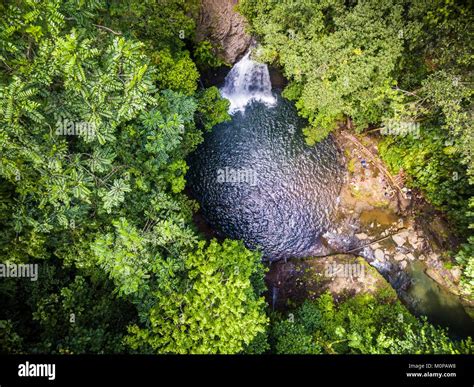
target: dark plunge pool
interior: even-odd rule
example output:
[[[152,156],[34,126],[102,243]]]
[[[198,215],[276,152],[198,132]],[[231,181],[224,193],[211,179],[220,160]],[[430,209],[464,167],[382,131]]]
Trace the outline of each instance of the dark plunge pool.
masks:
[[[204,141],[189,159],[190,169],[187,176],[190,192],[201,205],[203,215],[209,225],[226,237],[243,240],[249,248],[260,248],[266,259],[274,260],[292,257],[304,257],[316,254],[320,248],[320,237],[329,226],[343,179],[343,171],[340,154],[331,137],[311,147],[306,144],[301,130],[307,123],[298,116],[292,104],[274,93],[275,101],[272,106],[256,101],[249,103],[243,111],[237,111],[229,122],[218,125],[206,136]]]

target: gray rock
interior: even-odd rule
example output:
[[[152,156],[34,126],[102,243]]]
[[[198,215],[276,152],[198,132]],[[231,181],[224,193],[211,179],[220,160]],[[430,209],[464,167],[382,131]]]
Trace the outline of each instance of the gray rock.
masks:
[[[376,249],[374,253],[375,258],[380,261],[383,261],[385,258],[385,256],[384,252],[380,249]]]
[[[393,241],[398,245],[396,246],[401,246],[405,244],[406,240],[406,238],[399,233],[392,236]]]
[[[394,257],[395,260],[398,261],[402,261],[407,257],[402,253],[396,253]]]
[[[422,246],[422,239],[418,238],[419,237],[415,234],[417,233],[411,233],[408,237],[408,241],[412,247],[416,249],[420,249]]]
[[[455,267],[450,270],[452,275],[455,282],[459,282],[462,272],[460,268],[459,267]]]
[[[409,237],[410,233],[408,230],[404,230],[400,232],[397,234],[406,239]]]

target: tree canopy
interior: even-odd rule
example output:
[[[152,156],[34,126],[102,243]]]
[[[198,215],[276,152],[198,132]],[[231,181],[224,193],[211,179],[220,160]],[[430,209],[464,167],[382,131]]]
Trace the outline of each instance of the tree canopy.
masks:
[[[263,297],[265,268],[258,251],[249,251],[241,241],[205,239],[192,220],[200,205],[185,194],[187,157],[203,140],[203,134],[229,118],[229,102],[221,97],[216,87],[204,88],[199,81],[201,68],[221,66],[210,42],[193,41],[199,6],[198,0],[44,0],[0,1],[0,262],[39,264],[39,281],[0,280],[0,352],[69,354],[90,353],[210,354],[219,353],[464,353],[470,351],[471,341],[451,340],[445,331],[410,315],[402,305],[379,297],[363,296],[338,304],[328,295],[298,307],[291,322],[281,315],[270,313]],[[280,65],[290,82],[284,93],[309,121],[304,133],[310,145],[323,138],[349,117],[358,131],[392,122],[421,122],[423,137],[419,142],[412,138],[386,137],[381,144],[382,155],[392,170],[405,169],[431,202],[453,215],[466,242],[456,257],[464,268],[463,280],[467,293],[474,288],[474,239],[466,231],[471,220],[466,200],[473,195],[468,180],[473,184],[470,67],[472,56],[472,9],[452,1],[366,0],[361,2],[336,0],[310,1],[242,0],[238,6],[261,41],[261,59]]]
[[[203,242],[192,223],[192,215],[198,206],[183,193],[187,166],[185,158],[202,140],[203,131],[228,118],[228,102],[221,98],[216,88],[198,89],[198,72],[187,47],[193,41],[195,2],[175,1],[118,2],[48,1],[3,2],[0,35],[0,214],[0,248],[3,263],[34,262],[54,267],[62,276],[42,278],[38,286],[14,285],[8,281],[1,287],[2,293],[28,301],[26,305],[10,303],[8,312],[2,309],[2,325],[18,333],[25,349],[58,353],[117,352],[139,348],[154,353],[232,353],[241,351],[267,325],[260,282],[250,280],[263,275],[260,257],[237,242]],[[32,318],[30,326],[19,321],[20,312]]]

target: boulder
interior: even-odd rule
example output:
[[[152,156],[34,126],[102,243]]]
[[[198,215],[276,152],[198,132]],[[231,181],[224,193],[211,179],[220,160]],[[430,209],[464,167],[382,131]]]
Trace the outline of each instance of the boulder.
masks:
[[[406,242],[406,238],[400,233],[399,233],[392,236],[393,241],[398,245],[396,246],[403,246]]]
[[[395,254],[394,259],[397,261],[402,261],[407,257],[402,253],[399,252]]]
[[[455,267],[450,270],[450,271],[453,277],[454,282],[459,282],[461,277],[462,272],[460,268],[459,267]]]
[[[383,261],[385,259],[385,255],[383,251],[380,249],[376,249],[374,253],[375,258],[379,261]]]

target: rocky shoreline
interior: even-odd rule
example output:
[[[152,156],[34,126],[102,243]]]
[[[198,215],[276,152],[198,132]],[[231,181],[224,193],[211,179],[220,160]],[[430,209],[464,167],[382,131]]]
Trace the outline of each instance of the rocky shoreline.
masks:
[[[296,302],[328,290],[337,298],[348,296],[363,292],[373,292],[389,287],[393,288],[401,300],[408,304],[412,302],[410,292],[417,280],[413,274],[413,267],[422,271],[445,291],[459,299],[467,314],[473,317],[474,301],[461,291],[459,284],[461,269],[451,262],[448,251],[455,250],[456,240],[450,233],[449,225],[440,214],[428,205],[417,192],[412,192],[405,186],[403,176],[389,176],[378,154],[376,136],[356,136],[342,128],[334,134],[347,166],[346,178],[340,194],[333,227],[324,234],[322,239],[324,250],[320,256],[301,261],[293,260],[272,265],[266,282],[270,289],[277,288],[277,295],[270,291],[273,299],[269,300],[278,308],[284,308],[285,302]],[[372,270],[366,270],[363,278],[328,276],[324,269],[335,262],[339,265],[350,265],[361,261],[361,256]]]
[[[337,219],[358,217],[358,222],[349,224],[349,230],[354,230],[354,235],[363,246],[370,244],[360,252],[374,267],[381,268],[388,263],[397,266],[404,271],[410,261],[421,260],[426,267],[426,273],[441,286],[460,297],[465,304],[472,307],[474,302],[458,288],[461,271],[450,259],[448,252],[457,249],[456,239],[451,233],[449,224],[443,219],[442,215],[429,206],[422,198],[420,194],[412,192],[405,186],[402,174],[394,177],[387,176],[387,172],[378,156],[377,138],[367,136],[360,136],[360,142],[365,149],[371,153],[372,160],[367,159],[366,155],[350,141],[352,136],[342,129],[335,135],[347,160],[348,170],[347,182],[343,188]],[[397,186],[392,185],[390,180],[395,180]]]

